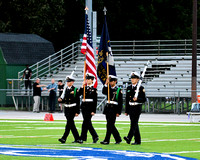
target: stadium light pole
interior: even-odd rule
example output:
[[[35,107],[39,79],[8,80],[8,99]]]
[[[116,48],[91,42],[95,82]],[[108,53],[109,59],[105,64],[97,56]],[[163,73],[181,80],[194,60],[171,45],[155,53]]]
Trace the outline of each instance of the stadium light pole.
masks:
[[[93,11],[92,3],[93,4],[92,0],[85,0],[85,6],[87,6],[89,10],[88,11],[88,17],[89,21],[92,34],[93,43],[94,55],[95,57],[96,55],[96,48],[97,44],[96,46],[97,32],[97,12],[95,11]]]
[[[196,102],[197,98],[196,88],[197,74],[197,0],[193,0],[193,17],[192,34],[192,40],[193,38],[192,43],[192,84],[191,89],[192,87],[191,92],[191,101],[192,103]]]
[[[93,11],[92,4],[92,0],[85,0],[85,7],[86,5],[89,10],[88,11],[88,17],[90,24],[90,28],[91,26],[92,27],[92,11]],[[92,32],[92,28],[91,28],[91,30]]]

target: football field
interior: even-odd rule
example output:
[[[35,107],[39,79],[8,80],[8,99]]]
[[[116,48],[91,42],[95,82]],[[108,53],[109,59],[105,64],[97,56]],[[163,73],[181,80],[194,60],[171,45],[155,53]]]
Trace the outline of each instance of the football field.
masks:
[[[95,144],[92,143],[92,139],[90,133],[88,133],[88,141],[82,144],[72,143],[74,139],[71,132],[65,144],[61,144],[58,140],[63,134],[66,122],[65,120],[45,121],[41,120],[21,119],[0,119],[0,160],[24,160],[29,159],[36,160],[79,159],[83,160],[90,159],[103,159],[101,160],[110,159],[174,159],[178,160],[191,159],[200,159],[200,123],[172,122],[141,122],[139,123],[142,140],[142,144],[137,146],[126,144],[124,139],[121,144],[116,144],[112,136],[111,139],[111,143],[108,145],[101,145],[99,142],[104,140],[106,129],[106,122],[103,120],[93,121],[93,124],[99,136],[99,141]],[[122,138],[127,135],[130,126],[129,121],[117,121],[116,124]],[[81,130],[82,120],[76,120],[76,125],[80,133]]]

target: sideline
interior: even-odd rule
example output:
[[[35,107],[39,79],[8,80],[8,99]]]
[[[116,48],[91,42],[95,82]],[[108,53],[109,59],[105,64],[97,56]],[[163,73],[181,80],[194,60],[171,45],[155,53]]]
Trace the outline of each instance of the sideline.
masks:
[[[140,117],[140,122],[190,122],[187,115],[185,114],[178,115],[176,114],[156,114],[142,113]],[[45,116],[46,113],[48,113],[48,112],[44,112],[36,113],[25,111],[10,111],[0,110],[0,119],[28,119],[39,120],[43,120]],[[57,112],[52,114],[55,121],[56,120],[66,120],[64,113],[57,113]],[[93,121],[97,120],[101,120],[105,121],[105,115],[101,114],[97,113],[99,114],[95,114],[92,118]],[[123,114],[119,116],[121,117],[117,117],[117,121],[129,121],[129,117]],[[77,117],[75,117],[75,120],[83,120],[82,114],[81,114]],[[198,123],[198,120],[197,121]]]

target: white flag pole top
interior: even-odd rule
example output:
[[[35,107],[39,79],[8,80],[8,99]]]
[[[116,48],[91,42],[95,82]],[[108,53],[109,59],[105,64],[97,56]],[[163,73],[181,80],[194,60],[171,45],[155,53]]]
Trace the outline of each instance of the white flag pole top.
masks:
[[[137,98],[138,96],[140,85],[141,87],[142,79],[143,79],[147,68],[150,63],[149,61],[148,61],[144,68],[143,72],[137,85],[137,87],[136,92],[134,98]]]
[[[107,10],[105,6],[103,10],[104,11],[104,15],[106,15]]]
[[[87,14],[88,9],[89,10],[87,6],[85,8],[85,13]]]

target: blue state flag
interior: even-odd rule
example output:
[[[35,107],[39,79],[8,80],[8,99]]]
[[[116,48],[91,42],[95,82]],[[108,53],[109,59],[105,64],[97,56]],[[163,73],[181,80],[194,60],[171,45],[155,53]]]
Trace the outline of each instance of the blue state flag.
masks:
[[[97,74],[102,83],[104,84],[107,78],[107,61],[108,61],[109,65],[109,75],[113,75],[116,76],[116,73],[114,61],[114,57],[113,57],[111,48],[110,43],[110,39],[108,31],[106,19],[106,15],[105,14],[105,19],[102,31],[100,42],[98,54],[98,59]],[[106,54],[108,51],[108,60],[107,59],[107,55]]]

